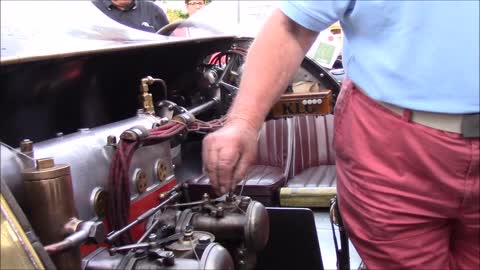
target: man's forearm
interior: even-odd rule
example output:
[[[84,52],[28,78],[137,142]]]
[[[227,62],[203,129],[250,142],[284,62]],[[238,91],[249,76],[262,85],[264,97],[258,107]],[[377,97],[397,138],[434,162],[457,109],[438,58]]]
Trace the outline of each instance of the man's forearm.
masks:
[[[297,70],[307,51],[313,43],[318,33],[311,31],[300,26],[284,15],[279,9],[274,12],[258,35],[251,47],[247,59],[245,69],[240,86],[239,92],[228,115],[229,121],[234,121],[238,120],[247,122],[249,125],[258,130],[261,126],[268,112],[278,98],[286,89],[289,81]]]

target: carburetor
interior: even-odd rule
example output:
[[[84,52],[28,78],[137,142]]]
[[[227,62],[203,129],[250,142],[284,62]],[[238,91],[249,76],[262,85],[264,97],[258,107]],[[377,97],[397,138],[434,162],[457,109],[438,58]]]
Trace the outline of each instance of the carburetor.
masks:
[[[248,197],[230,194],[214,199],[205,194],[201,201],[182,203],[167,205],[150,218],[146,224],[146,233],[136,244],[99,249],[83,259],[82,268],[86,270],[115,269],[236,269],[242,270],[254,269],[256,262],[256,254],[266,246],[269,233],[269,221],[267,211],[261,203],[252,200]]]

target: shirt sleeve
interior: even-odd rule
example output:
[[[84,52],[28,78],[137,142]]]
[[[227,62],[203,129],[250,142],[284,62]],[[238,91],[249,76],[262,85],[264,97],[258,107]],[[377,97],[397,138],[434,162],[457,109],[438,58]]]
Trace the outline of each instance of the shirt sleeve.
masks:
[[[323,0],[319,1],[286,1],[281,4],[280,9],[286,16],[304,27],[313,31],[319,32],[325,29],[337,21],[341,20],[345,15],[353,10],[356,0]]]

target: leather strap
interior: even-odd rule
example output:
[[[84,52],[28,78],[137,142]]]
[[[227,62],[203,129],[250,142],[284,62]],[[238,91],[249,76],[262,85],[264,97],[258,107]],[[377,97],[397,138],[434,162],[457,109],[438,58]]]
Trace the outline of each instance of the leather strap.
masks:
[[[350,260],[349,245],[348,236],[344,227],[344,224],[339,210],[337,196],[331,199],[330,214],[330,219],[333,236],[337,260],[337,270],[350,270]],[[334,225],[338,226],[338,228],[340,239],[340,245],[338,244]]]

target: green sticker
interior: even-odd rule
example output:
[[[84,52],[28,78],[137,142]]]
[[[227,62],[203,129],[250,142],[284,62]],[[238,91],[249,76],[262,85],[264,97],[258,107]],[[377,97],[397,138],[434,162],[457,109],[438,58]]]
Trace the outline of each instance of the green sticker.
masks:
[[[320,43],[315,53],[314,59],[318,62],[322,64],[330,64],[334,55],[335,50],[335,46],[325,43]]]

